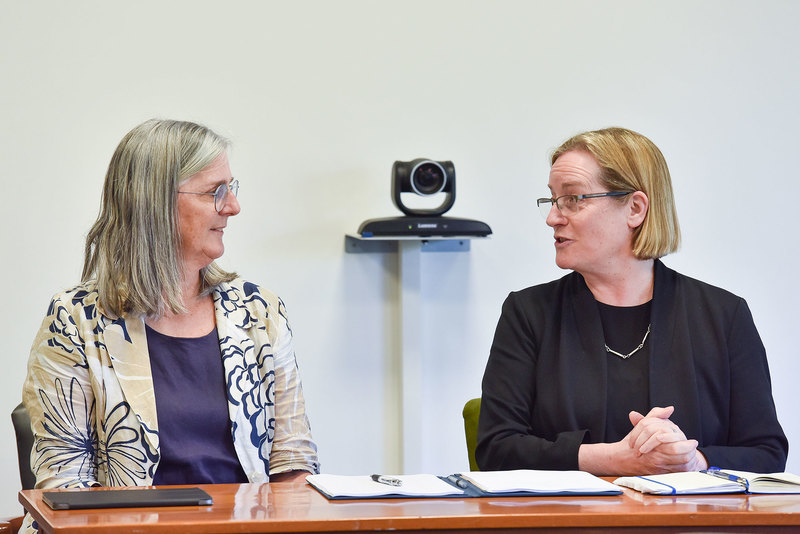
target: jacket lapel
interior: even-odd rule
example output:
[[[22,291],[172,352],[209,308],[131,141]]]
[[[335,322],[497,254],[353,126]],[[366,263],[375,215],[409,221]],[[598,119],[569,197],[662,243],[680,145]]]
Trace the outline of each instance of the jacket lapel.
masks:
[[[251,482],[262,482],[268,480],[268,447],[266,443],[269,423],[265,413],[265,392],[262,387],[263,375],[263,359],[270,348],[265,331],[259,327],[258,321],[245,302],[247,298],[253,298],[245,289],[241,290],[228,284],[222,284],[214,293],[216,322],[225,375],[229,417],[232,424],[234,447],[242,467]]]
[[[229,418],[234,422],[239,420],[243,406],[243,400],[260,385],[261,378],[255,368],[255,343],[248,334],[256,322],[250,311],[242,301],[242,294],[227,284],[222,284],[214,293],[215,315],[228,395]]]
[[[158,431],[156,408],[151,369],[144,321],[139,318],[119,318],[106,325],[103,335],[110,360],[123,393],[124,399],[142,424],[151,432],[146,432],[145,436],[150,440],[153,432]]]
[[[562,336],[562,345],[569,348],[561,354],[567,354],[570,360],[573,386],[577,389],[573,393],[579,400],[575,406],[580,412],[582,422],[589,428],[593,440],[603,439],[605,433],[607,410],[607,361],[605,357],[603,341],[604,336],[598,308],[594,297],[580,274],[575,273],[569,293],[573,293],[564,304],[565,310],[570,310],[574,327],[566,329]],[[578,332],[578,340],[571,333]]]
[[[680,310],[684,309],[683,295],[678,286],[678,274],[664,265],[660,260],[656,260],[655,265],[654,296],[651,317],[652,330],[650,335],[652,340],[650,362],[650,406],[675,406],[675,412],[671,418],[684,432],[688,437],[699,436],[700,427],[697,416],[700,412],[697,396],[695,367],[692,346],[687,334],[689,330],[685,315]]]

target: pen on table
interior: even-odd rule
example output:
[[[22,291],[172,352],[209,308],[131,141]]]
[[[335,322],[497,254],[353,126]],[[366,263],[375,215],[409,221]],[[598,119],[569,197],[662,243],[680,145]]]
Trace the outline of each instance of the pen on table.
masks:
[[[745,491],[749,491],[749,481],[746,479],[733,474],[728,473],[723,471],[715,467],[711,467],[706,470],[701,470],[702,473],[708,474],[714,476],[718,478],[729,480],[745,486]]]
[[[455,475],[450,475],[446,477],[448,481],[449,481],[453,484],[462,489],[466,489],[469,486],[467,482],[462,479],[459,478]]]
[[[402,486],[402,481],[397,478],[384,475],[376,474],[371,475],[371,479],[376,482],[392,486]]]

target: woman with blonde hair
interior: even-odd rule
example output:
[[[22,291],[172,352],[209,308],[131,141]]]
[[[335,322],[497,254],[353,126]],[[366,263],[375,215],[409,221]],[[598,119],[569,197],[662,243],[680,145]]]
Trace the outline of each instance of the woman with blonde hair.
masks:
[[[483,388],[476,458],[481,469],[579,469],[602,475],[636,475],[705,469],[710,466],[760,472],[783,471],[789,446],[776,416],[765,351],[745,301],[731,293],[672,271],[658,259],[678,249],[680,235],[669,172],[661,151],[645,136],[621,127],[581,133],[564,142],[552,155],[549,182],[550,196],[536,201],[553,233],[557,266],[573,271],[559,280],[511,293],[504,303],[483,380]]]
[[[99,216],[87,236],[82,283],[54,297],[31,350],[23,396],[35,436],[31,462],[37,488],[277,481],[319,471],[316,449],[311,436],[286,310],[278,296],[219,267],[214,261],[224,253],[223,237],[229,218],[239,214],[238,183],[232,176],[228,160],[229,141],[206,127],[190,122],[151,119],[130,131],[117,147],[107,171]]]

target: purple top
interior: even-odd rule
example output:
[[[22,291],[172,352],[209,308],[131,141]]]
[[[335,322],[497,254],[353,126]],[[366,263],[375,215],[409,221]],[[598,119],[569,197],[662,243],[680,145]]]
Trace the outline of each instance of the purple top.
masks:
[[[148,326],[146,330],[157,411],[161,457],[153,481],[154,485],[165,484],[239,483],[248,481],[235,452],[229,415],[224,371],[216,328],[206,335],[198,338],[178,338],[159,333]]]

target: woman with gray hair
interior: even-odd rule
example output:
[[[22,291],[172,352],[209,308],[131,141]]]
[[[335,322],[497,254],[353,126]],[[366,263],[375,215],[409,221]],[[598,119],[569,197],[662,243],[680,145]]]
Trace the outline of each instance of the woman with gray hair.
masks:
[[[129,131],[116,149],[107,172],[99,216],[87,236],[82,284],[55,296],[32,347],[23,394],[35,439],[31,462],[38,488],[277,481],[319,471],[317,452],[311,436],[286,310],[278,296],[223,269],[213,262],[224,253],[223,237],[229,218],[239,213],[238,182],[232,176],[227,157],[229,142],[206,127],[189,122],[150,120]]]

